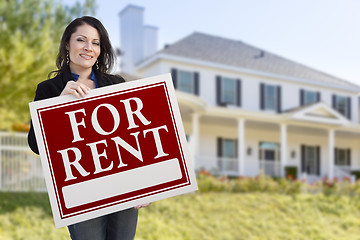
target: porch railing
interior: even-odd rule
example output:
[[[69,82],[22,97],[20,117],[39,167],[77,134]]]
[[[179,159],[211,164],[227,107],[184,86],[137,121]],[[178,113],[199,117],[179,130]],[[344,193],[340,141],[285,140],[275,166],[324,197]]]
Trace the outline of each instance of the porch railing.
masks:
[[[269,176],[276,177],[280,177],[281,175],[281,166],[280,161],[276,161],[260,160],[260,170],[262,170],[264,174]]]
[[[0,132],[0,191],[46,191],[45,181],[43,176],[40,158],[29,149],[27,142],[27,133],[18,133]]]
[[[200,156],[202,157],[197,157],[195,160],[195,168],[198,169],[206,169],[217,173],[221,175],[224,175],[239,176],[238,158],[234,158],[217,157],[211,156]]]

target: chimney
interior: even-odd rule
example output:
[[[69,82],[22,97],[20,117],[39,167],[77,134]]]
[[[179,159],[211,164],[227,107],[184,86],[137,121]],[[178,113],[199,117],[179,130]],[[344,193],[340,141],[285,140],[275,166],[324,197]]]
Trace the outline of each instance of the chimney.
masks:
[[[158,28],[153,26],[144,26],[144,58],[145,58],[153,54],[157,51],[157,32]]]
[[[128,5],[119,13],[120,21],[120,38],[121,42],[120,47],[123,54],[121,59],[122,65],[122,72],[130,74],[136,74],[136,70],[135,66],[140,62],[150,55],[156,52],[157,48],[157,28],[152,26],[144,26],[144,22],[143,17],[145,8],[133,5]]]

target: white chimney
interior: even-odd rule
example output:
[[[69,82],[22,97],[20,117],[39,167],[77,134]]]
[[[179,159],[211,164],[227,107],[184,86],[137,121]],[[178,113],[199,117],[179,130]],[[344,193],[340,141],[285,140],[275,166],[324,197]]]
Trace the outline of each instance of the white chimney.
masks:
[[[121,42],[120,46],[122,53],[122,71],[131,74],[135,74],[136,69],[135,66],[140,62],[150,55],[156,52],[157,48],[157,28],[150,26],[144,26],[144,22],[143,17],[144,9],[145,8],[133,5],[128,5],[119,13],[120,21],[120,38]]]
[[[153,26],[147,26],[144,26],[144,58],[145,58],[153,54],[157,51],[157,32],[158,28]]]

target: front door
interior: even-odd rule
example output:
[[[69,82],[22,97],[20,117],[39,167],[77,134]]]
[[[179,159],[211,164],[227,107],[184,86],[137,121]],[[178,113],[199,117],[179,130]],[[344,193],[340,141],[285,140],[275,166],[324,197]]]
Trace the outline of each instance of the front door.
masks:
[[[275,143],[267,142],[261,142],[260,145],[260,170],[262,170],[265,175],[274,176],[272,177],[280,176],[280,153],[279,148],[280,148],[279,144]]]

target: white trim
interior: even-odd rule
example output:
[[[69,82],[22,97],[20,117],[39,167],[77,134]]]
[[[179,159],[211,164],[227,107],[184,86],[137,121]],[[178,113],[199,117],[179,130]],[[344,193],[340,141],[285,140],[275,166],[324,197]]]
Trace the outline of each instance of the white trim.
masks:
[[[336,84],[328,83],[312,80],[301,78],[287,76],[273,73],[265,72],[257,70],[253,70],[239,67],[231,66],[224,64],[216,63],[207,61],[199,60],[171,55],[166,54],[162,53],[158,53],[136,64],[136,68],[139,70],[156,61],[161,59],[181,62],[208,67],[219,68],[225,70],[240,72],[248,74],[257,75],[264,77],[276,78],[276,79],[305,84],[313,85],[323,87],[332,88],[338,90],[343,90],[359,94],[360,90],[360,87],[357,88],[353,86],[344,86]]]
[[[207,103],[201,98],[193,94],[188,93],[177,90],[175,90],[177,99],[179,104],[182,103],[187,105],[193,109],[194,111],[199,112],[204,111],[207,106]]]

